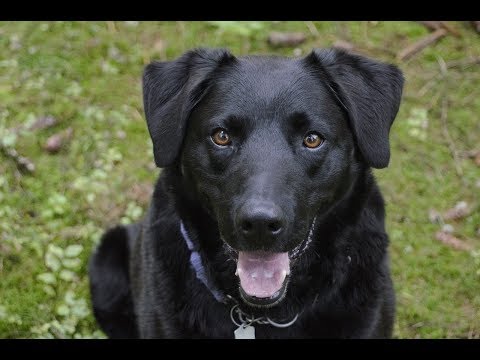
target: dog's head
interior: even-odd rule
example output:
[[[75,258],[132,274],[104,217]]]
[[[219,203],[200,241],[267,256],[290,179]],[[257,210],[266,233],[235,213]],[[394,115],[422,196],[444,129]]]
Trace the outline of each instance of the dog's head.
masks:
[[[158,167],[180,166],[183,175],[218,223],[219,231],[224,241],[238,252],[237,270],[244,299],[250,303],[271,305],[283,298],[290,269],[290,261],[307,242],[317,216],[324,214],[350,190],[359,169],[367,167],[382,168],[389,164],[389,131],[399,107],[403,83],[402,74],[396,67],[337,50],[315,50],[304,58],[295,59],[276,57],[235,57],[226,50],[212,49],[199,49],[186,53],[175,61],[151,63],[144,71],[144,105],[149,131],[153,141],[155,161]]]

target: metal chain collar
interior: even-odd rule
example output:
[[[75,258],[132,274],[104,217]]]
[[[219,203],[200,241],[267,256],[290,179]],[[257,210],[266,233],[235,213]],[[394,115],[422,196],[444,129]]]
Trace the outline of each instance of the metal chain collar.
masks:
[[[294,324],[298,318],[299,314],[297,313],[294,318],[290,321],[286,323],[279,323],[272,320],[268,316],[263,316],[255,318],[253,315],[249,315],[242,310],[240,308],[238,304],[236,304],[231,307],[230,316],[232,321],[235,325],[239,327],[244,326],[242,327],[250,326],[256,323],[263,325],[271,325],[278,328],[285,328],[290,326]],[[239,322],[236,321],[235,314],[238,318]]]

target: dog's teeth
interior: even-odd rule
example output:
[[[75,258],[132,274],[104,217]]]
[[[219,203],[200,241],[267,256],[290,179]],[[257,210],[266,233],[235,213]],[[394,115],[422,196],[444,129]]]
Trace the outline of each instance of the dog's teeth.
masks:
[[[236,276],[240,276],[238,275],[243,272],[243,269],[241,268],[237,268],[235,274]]]
[[[286,270],[282,270],[282,271],[281,275],[282,273],[282,278],[285,278],[287,275],[287,271]]]
[[[264,274],[265,278],[269,279],[273,277],[273,271],[264,271]]]
[[[290,268],[286,273],[286,275],[290,275]]]

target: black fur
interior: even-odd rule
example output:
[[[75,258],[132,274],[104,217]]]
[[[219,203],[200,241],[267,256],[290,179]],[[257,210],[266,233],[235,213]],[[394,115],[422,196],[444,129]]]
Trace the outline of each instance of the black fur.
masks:
[[[384,225],[384,202],[369,167],[387,167],[389,160],[388,133],[399,106],[403,83],[402,74],[396,67],[336,50],[315,50],[303,60],[274,57],[235,57],[227,51],[202,49],[189,52],[174,61],[148,65],[144,74],[144,106],[157,165],[164,168],[156,185],[148,213],[140,224],[116,228],[106,233],[91,261],[90,272],[93,309],[100,325],[109,337],[176,338],[232,338],[236,327],[230,319],[230,309],[236,301],[244,311],[282,321],[288,320],[299,314],[298,320],[290,327],[281,329],[268,325],[256,325],[256,338],[382,338],[391,336],[395,311],[395,301],[387,254],[388,240]],[[285,299],[271,308],[255,308],[243,303],[239,295],[234,249],[244,251],[262,250],[277,252],[289,251],[304,241],[316,216],[312,243],[292,264],[290,279]],[[282,233],[274,238],[247,239],[241,236],[235,220],[241,207],[260,202],[278,206],[286,220]],[[235,299],[226,304],[216,301],[211,292],[197,279],[189,261],[190,253],[180,231],[180,220],[184,223],[193,241],[198,244],[208,278],[222,291]],[[225,148],[215,145],[209,137],[218,126],[227,129],[233,142]],[[310,131],[319,132],[326,141],[319,147],[311,150],[303,146],[303,138]]]
[[[102,325],[103,329],[108,336],[115,338],[130,338],[137,337],[137,332],[130,290],[128,265],[129,261],[129,238],[134,239],[137,235],[139,230],[131,232],[125,227],[121,226],[117,226],[104,234],[96,251],[89,264],[90,286],[90,290],[93,298],[95,299],[94,314],[97,319]],[[134,228],[134,226],[129,226],[129,228]]]

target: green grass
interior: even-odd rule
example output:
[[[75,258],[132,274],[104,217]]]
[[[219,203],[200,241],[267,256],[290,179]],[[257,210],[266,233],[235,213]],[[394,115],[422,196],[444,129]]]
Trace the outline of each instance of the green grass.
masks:
[[[395,53],[428,33],[424,26],[411,22],[315,23],[319,36],[312,33],[305,22],[239,23],[168,22],[112,23],[57,22],[53,23],[24,22],[14,23],[0,22],[0,138],[35,163],[35,174],[22,174],[11,159],[0,154],[0,337],[12,338],[45,337],[103,337],[91,316],[86,269],[88,258],[103,229],[116,223],[133,221],[142,215],[158,170],[154,168],[151,146],[143,116],[140,82],[143,66],[153,59],[172,59],[188,49],[201,46],[228,47],[236,54],[259,53],[294,54],[293,48],[273,49],[265,41],[270,31],[304,31],[309,37],[296,51],[306,55],[312,47],[328,47],[339,39],[353,42],[363,54],[396,63]],[[442,74],[440,63],[480,56],[480,37],[465,24],[453,23],[463,37],[448,36],[406,62],[398,63],[407,77],[403,103],[391,133],[392,156],[389,168],[375,172],[387,201],[387,227],[391,237],[391,262],[397,297],[397,318],[394,336],[401,338],[480,338],[480,258],[477,254],[480,248],[480,182],[480,169],[471,159],[460,157],[456,163],[452,156],[448,134],[459,154],[472,149],[480,150],[480,65],[454,67]],[[429,209],[446,210],[461,200],[467,201],[473,210],[467,218],[452,223],[456,235],[475,248],[472,252],[455,250],[434,239],[440,226],[429,221]],[[48,154],[42,147],[50,135],[70,127],[74,136],[58,154]],[[12,138],[13,128],[27,124],[42,116],[54,116],[59,122],[54,128],[33,131],[23,130]],[[442,103],[447,104],[447,135],[441,119]]]

